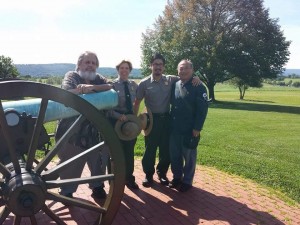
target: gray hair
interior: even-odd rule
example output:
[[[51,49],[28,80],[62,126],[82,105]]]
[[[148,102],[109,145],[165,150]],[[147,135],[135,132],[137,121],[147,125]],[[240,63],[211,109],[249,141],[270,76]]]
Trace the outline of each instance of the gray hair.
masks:
[[[96,64],[98,68],[99,66],[99,61],[97,56],[96,53],[90,51],[86,51],[81,54],[80,55],[78,59],[77,64],[75,70],[76,71],[78,72],[79,68],[79,66],[82,62],[85,56],[92,55],[94,55],[96,58]]]
[[[190,65],[191,67],[192,68],[193,68],[193,64],[190,60],[186,59],[181,60],[178,64],[179,67],[179,64],[184,63],[186,63]]]

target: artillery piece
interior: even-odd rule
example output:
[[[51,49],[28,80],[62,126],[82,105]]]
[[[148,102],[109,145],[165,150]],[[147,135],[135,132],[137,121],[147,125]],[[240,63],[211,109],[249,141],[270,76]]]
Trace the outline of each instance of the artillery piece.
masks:
[[[116,92],[110,91],[91,95],[100,95],[101,99],[97,98],[93,104],[99,104],[97,108],[86,100],[89,94],[81,97],[59,88],[49,85],[26,81],[1,81],[0,86],[0,172],[2,176],[0,180],[0,203],[3,209],[0,215],[0,225],[4,222],[10,213],[14,213],[14,224],[20,224],[23,217],[29,217],[32,224],[37,224],[36,214],[41,210],[58,224],[66,224],[60,217],[56,215],[45,202],[50,200],[93,211],[99,215],[94,224],[104,225],[111,224],[119,208],[124,191],[125,179],[125,166],[122,148],[114,130],[101,110],[115,106],[118,102]],[[57,179],[60,171],[93,151],[98,151],[104,144],[108,145],[110,152],[110,168],[107,174],[99,176],[85,177],[74,179]],[[54,166],[51,162],[84,120],[90,121],[99,131],[103,140],[99,143],[63,163]],[[62,196],[51,189],[74,183],[79,184],[85,184],[100,180],[109,182],[109,193],[103,204],[98,205],[88,202]],[[49,135],[44,127],[45,122],[59,119],[71,115],[78,115],[77,119],[60,139],[50,148],[48,153],[41,159],[36,158],[37,150],[49,141]],[[10,101],[17,98],[27,99],[23,101]],[[28,100],[32,104],[23,104]]]

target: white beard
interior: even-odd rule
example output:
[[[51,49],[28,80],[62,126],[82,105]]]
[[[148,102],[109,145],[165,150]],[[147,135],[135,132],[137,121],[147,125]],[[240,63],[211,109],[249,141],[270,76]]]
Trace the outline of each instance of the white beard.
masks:
[[[90,71],[80,71],[79,69],[78,73],[82,79],[87,80],[95,80],[96,76],[96,72]]]

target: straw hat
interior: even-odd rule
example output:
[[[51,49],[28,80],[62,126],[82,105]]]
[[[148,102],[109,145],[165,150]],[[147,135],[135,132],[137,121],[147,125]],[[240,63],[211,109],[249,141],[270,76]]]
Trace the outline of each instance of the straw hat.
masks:
[[[137,137],[140,133],[142,128],[141,129],[141,124],[140,120],[137,116],[130,114],[126,115],[126,116],[128,120],[126,121],[122,121],[118,120],[115,125],[115,131],[120,139],[123,140],[132,140]]]
[[[151,132],[153,124],[153,118],[151,110],[147,107],[146,107],[143,112],[144,113],[139,114],[139,116],[138,117],[141,123],[141,129],[142,129],[141,133],[145,136],[146,136]]]

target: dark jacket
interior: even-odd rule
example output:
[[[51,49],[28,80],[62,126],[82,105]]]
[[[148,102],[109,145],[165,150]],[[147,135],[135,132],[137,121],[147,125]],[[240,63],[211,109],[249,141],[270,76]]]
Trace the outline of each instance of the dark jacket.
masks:
[[[177,81],[172,87],[171,102],[171,133],[173,133],[185,135],[185,134],[190,135],[193,129],[201,131],[208,111],[207,92],[205,87],[202,83],[198,86],[192,86],[192,79],[191,79],[184,84],[181,80]]]

